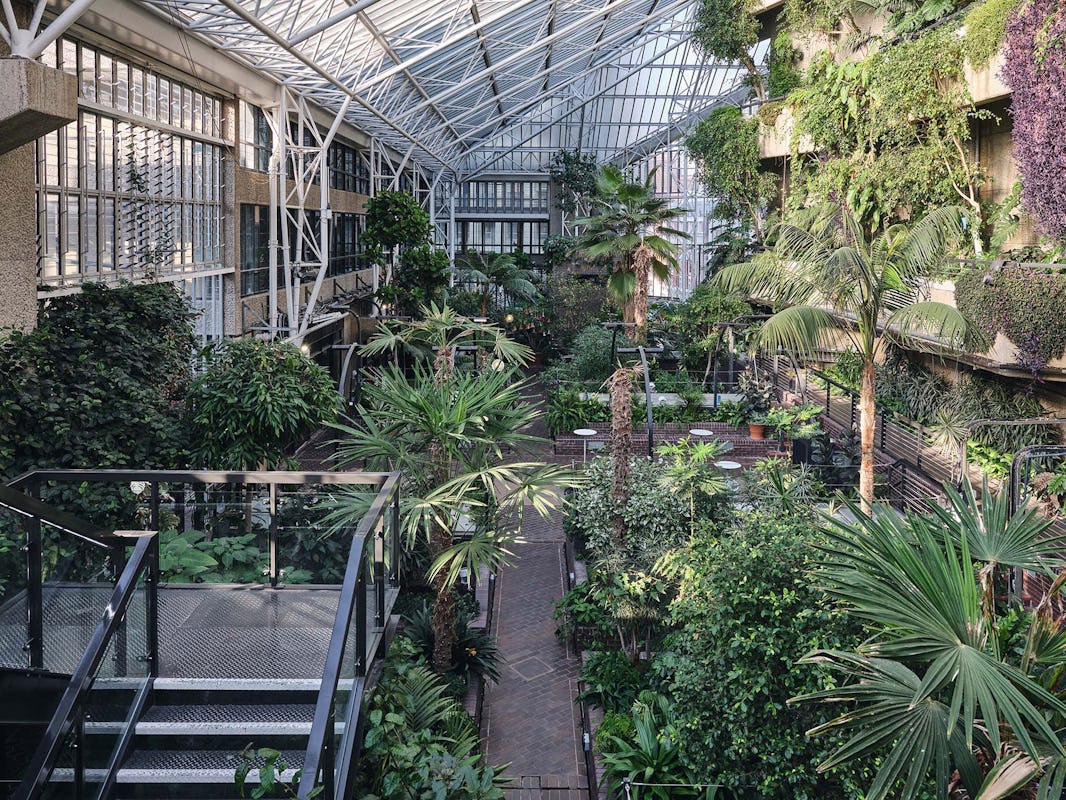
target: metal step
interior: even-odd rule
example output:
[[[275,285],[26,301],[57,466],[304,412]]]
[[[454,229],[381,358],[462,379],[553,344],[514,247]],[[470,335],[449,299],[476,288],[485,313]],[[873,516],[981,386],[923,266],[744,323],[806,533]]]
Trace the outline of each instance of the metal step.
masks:
[[[241,762],[237,752],[217,750],[195,750],[165,751],[137,751],[131,754],[125,765],[118,771],[116,778],[118,784],[164,785],[180,783],[233,785],[235,770]],[[301,751],[283,751],[283,758],[289,767],[281,774],[282,781],[291,782],[294,773],[302,767],[305,753]],[[258,769],[252,769],[246,780],[251,784],[258,784]]]
[[[163,705],[150,708],[136,725],[135,732],[138,736],[221,736],[244,735],[255,736],[278,735],[289,736],[310,734],[314,711],[314,704],[279,703],[275,704],[245,705],[200,704],[188,705]],[[84,727],[87,734],[121,732],[124,726],[123,722],[87,722]]]

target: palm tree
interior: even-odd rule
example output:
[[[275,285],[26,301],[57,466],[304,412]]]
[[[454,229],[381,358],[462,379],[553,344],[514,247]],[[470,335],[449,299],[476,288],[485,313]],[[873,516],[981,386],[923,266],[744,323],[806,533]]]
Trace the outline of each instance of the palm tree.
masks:
[[[966,333],[966,319],[953,307],[939,302],[911,302],[906,296],[921,276],[940,263],[961,233],[961,209],[952,206],[934,210],[913,226],[893,225],[868,241],[857,219],[840,206],[828,205],[806,211],[796,223],[778,226],[776,248],[746,263],[726,267],[713,279],[724,291],[744,290],[752,297],[784,307],[763,323],[754,344],[773,353],[781,349],[799,357],[815,357],[817,350],[838,345],[840,335],[848,339],[863,361],[860,401],[861,460],[859,493],[866,511],[874,497],[875,363],[889,338],[906,340],[910,346],[925,350],[959,346]]]
[[[522,363],[526,349],[507,339],[495,326],[475,324],[447,309],[426,308],[426,318],[397,329],[386,329],[363,350],[376,352],[394,343],[435,345],[432,368],[417,363],[410,381],[395,365],[386,369],[365,390],[357,425],[335,425],[346,437],[338,442],[338,465],[360,462],[370,469],[398,471],[404,476],[401,488],[401,528],[409,544],[426,536],[432,561],[428,576],[433,586],[434,668],[441,673],[449,668],[455,627],[454,586],[463,568],[476,575],[482,563],[494,570],[507,561],[506,543],[520,528],[522,510],[527,503],[538,513],[547,517],[561,502],[558,490],[575,484],[576,477],[569,469],[535,462],[503,463],[505,452],[519,451],[540,440],[523,431],[539,413],[523,394],[528,384],[516,380],[512,370],[455,371],[451,355],[458,344],[469,342],[490,346],[499,360]],[[330,518],[337,524],[364,513],[368,496],[354,492],[340,496]],[[455,542],[453,534],[462,515],[483,516],[483,527],[468,541]]]
[[[985,484],[978,497],[966,483],[962,492],[947,488],[948,507],[900,516],[894,509],[877,504],[869,514],[847,502],[854,521],[829,519],[822,579],[827,591],[867,624],[872,636],[856,652],[816,651],[803,659],[842,674],[842,685],[789,702],[846,703],[845,712],[808,733],[829,733],[842,737],[842,746],[818,769],[823,770],[857,759],[877,767],[866,798],[880,800],[889,796],[908,800],[925,795],[931,771],[940,797],[947,798],[949,781],[956,770],[968,796],[988,800],[1004,797],[1039,779],[1043,797],[1058,797],[1066,780],[1066,751],[1060,738],[1066,713],[1061,675],[1066,664],[1066,630],[1048,613],[1047,600],[1061,589],[1066,573],[1062,573],[1035,612],[1011,623],[1017,627],[1010,636],[1003,614],[1012,614],[988,589],[1014,567],[1050,574],[1062,569],[1066,536],[1049,534],[1050,523],[1031,508],[1010,515],[1008,492],[993,496]],[[1010,644],[1024,638],[1026,644],[1019,655]]]
[[[497,289],[512,297],[531,302],[537,297],[538,291],[532,280],[534,276],[532,271],[518,267],[512,254],[492,253],[482,253],[470,250],[461,257],[462,266],[456,273],[456,282],[476,284],[479,296],[481,317],[487,317],[489,304],[493,289]]]
[[[648,281],[652,273],[665,282],[677,265],[677,244],[663,236],[690,238],[683,232],[669,227],[665,224],[687,213],[686,209],[668,206],[668,201],[654,196],[654,169],[643,183],[628,181],[618,166],[604,165],[596,178],[598,194],[594,200],[600,213],[574,222],[585,227],[574,250],[589,260],[609,259],[614,266],[607,285],[610,298],[623,308],[624,321],[637,324],[637,341],[643,341],[646,335]]]

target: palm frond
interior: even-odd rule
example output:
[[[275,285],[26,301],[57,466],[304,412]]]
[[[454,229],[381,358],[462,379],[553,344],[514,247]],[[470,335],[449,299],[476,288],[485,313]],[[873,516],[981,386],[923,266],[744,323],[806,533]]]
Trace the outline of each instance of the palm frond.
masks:
[[[781,310],[763,322],[756,335],[755,342],[757,347],[768,353],[776,353],[779,349],[804,357],[815,357],[819,350],[827,348],[832,345],[835,333],[840,330],[840,322],[836,317],[827,311],[815,306],[805,305],[795,305]]]
[[[955,349],[960,349],[967,335],[968,325],[966,318],[954,307],[943,303],[930,301],[909,304],[891,313],[884,321],[885,328],[901,339],[906,340],[907,345],[913,349],[925,350],[936,349],[946,346]]]

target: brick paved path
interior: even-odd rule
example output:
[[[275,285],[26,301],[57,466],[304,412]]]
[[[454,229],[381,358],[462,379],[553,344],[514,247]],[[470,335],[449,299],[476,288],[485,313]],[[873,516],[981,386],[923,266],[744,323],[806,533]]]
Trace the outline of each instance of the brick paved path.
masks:
[[[505,663],[499,684],[487,686],[483,721],[488,764],[511,763],[507,773],[512,779],[509,800],[588,800],[579,711],[573,701],[580,667],[579,659],[555,638],[552,602],[564,593],[565,561],[560,520],[544,521],[530,511],[523,520],[523,543],[515,545],[516,563],[502,571],[497,582],[497,607],[494,628]]]

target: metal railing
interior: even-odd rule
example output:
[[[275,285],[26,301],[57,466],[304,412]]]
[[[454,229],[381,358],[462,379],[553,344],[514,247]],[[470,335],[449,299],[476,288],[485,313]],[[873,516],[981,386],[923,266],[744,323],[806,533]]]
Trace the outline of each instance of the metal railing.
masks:
[[[76,787],[84,787],[87,773],[83,758],[81,713],[89,690],[115,688],[113,684],[99,682],[101,663],[118,663],[113,675],[126,681],[119,686],[131,694],[121,719],[111,720],[118,741],[104,772],[94,768],[93,783],[102,787],[97,796],[104,797],[122,760],[158,668],[159,623],[157,586],[161,583],[159,526],[166,511],[174,516],[164,522],[184,527],[209,513],[241,511],[237,523],[241,532],[254,521],[265,529],[269,559],[262,576],[275,586],[283,576],[284,532],[278,518],[279,509],[294,487],[364,487],[373,494],[368,511],[340,532],[349,543],[340,584],[339,601],[308,746],[300,797],[311,797],[316,783],[321,782],[326,800],[345,795],[357,753],[363,697],[369,688],[369,666],[383,655],[386,625],[397,594],[400,543],[398,473],[165,471],[147,470],[39,470],[19,477],[8,487],[0,486],[0,509],[9,509],[27,521],[28,614],[30,666],[52,668],[43,645],[46,629],[41,599],[43,579],[41,521],[106,554],[112,564],[124,566],[104,609],[104,617],[93,633],[17,797],[36,798],[49,779],[61,754],[69,756],[62,769],[71,770]],[[43,493],[62,498],[72,484],[82,491],[98,490],[97,499],[129,502],[133,485],[147,497],[148,518],[154,530],[117,536],[43,503],[34,496]],[[142,588],[143,640],[132,646],[125,621]],[[128,563],[124,553],[132,541],[137,541]],[[332,506],[325,504],[320,517],[324,518]]]
[[[397,475],[391,475],[382,486],[369,510],[354,531],[334,627],[331,636],[298,792],[299,799],[318,796],[320,786],[323,800],[349,796],[361,731],[360,719],[369,683],[369,666],[383,651],[384,631],[395,594],[388,596],[386,585],[398,591],[399,496]],[[385,556],[387,547],[392,547],[389,560]],[[371,625],[377,636],[367,635]],[[366,557],[371,549],[372,560]]]

